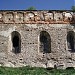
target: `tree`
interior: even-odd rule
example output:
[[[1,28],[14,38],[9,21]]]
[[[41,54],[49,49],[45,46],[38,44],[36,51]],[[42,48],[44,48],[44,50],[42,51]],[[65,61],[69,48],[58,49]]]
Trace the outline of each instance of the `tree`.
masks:
[[[72,9],[74,12],[75,10],[75,6],[72,6],[71,10]]]
[[[32,6],[27,9],[28,10],[36,10],[36,8]]]

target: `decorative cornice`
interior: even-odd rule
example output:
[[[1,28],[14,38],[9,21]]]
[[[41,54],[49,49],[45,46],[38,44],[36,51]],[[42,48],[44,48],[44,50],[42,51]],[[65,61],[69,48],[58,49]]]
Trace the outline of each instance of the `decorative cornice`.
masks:
[[[11,24],[15,23],[16,25],[16,23],[19,24],[17,23],[21,24],[19,23],[23,24],[21,23],[26,24],[75,24],[75,12],[71,11],[43,11],[45,10],[41,11],[20,11],[22,10],[18,11],[19,10],[15,11],[0,11],[0,24],[3,24],[8,23],[6,24],[10,23],[8,24],[12,23]]]

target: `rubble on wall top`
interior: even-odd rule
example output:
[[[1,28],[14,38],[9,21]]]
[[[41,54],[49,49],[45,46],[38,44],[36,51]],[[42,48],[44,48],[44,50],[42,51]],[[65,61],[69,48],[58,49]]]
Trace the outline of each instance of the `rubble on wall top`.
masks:
[[[26,11],[22,10],[1,10],[0,13],[0,23],[18,23],[31,24],[31,23],[34,24],[69,24],[67,23],[75,24],[75,12],[74,11],[66,10],[68,11],[64,10],[31,10],[33,11],[24,10]]]

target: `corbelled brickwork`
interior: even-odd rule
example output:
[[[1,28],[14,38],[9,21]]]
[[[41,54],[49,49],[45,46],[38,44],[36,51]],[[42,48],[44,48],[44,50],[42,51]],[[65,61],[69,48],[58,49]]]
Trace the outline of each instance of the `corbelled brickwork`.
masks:
[[[19,23],[24,24],[57,24],[55,23],[59,24],[63,24],[66,23],[64,24],[71,23],[75,23],[74,19],[75,21],[75,13],[71,11],[0,11],[0,23],[10,23],[15,24]]]
[[[0,65],[4,66],[13,67],[25,66],[27,65],[39,67],[51,67],[64,68],[62,69],[69,67],[75,67],[75,13],[71,11],[0,11]]]

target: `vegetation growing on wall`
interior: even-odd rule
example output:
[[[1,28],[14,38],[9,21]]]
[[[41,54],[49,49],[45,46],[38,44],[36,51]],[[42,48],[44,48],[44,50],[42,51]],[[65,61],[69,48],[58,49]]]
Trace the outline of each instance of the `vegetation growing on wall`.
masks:
[[[32,6],[28,8],[26,9],[28,10],[35,10],[37,9],[33,6]]]
[[[75,10],[75,6],[72,6],[71,10],[72,9],[74,12]]]

